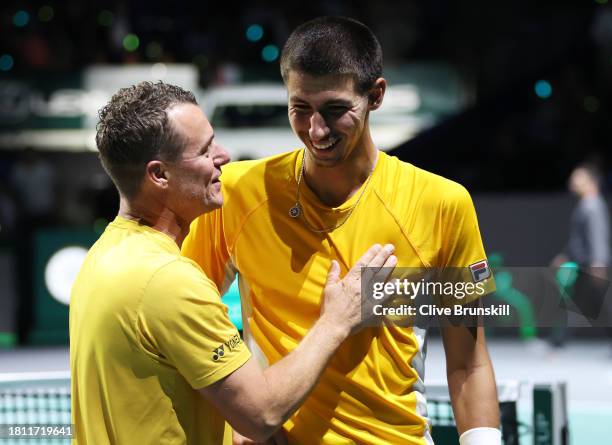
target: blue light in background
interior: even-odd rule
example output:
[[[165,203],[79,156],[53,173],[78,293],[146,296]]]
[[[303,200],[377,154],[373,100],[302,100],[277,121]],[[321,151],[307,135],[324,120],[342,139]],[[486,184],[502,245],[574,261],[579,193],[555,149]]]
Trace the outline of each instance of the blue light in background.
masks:
[[[550,83],[548,81],[544,80],[540,80],[536,82],[534,89],[537,96],[542,99],[546,99],[550,97],[552,94],[552,87]]]
[[[18,10],[13,16],[13,24],[17,27],[22,27],[26,26],[29,22],[30,18],[29,13],[23,10]]]
[[[230,319],[233,324],[234,324],[239,331],[243,329],[242,315],[241,311],[240,292],[238,282],[238,277],[236,277],[228,290],[222,299],[223,303],[227,305]]]
[[[264,32],[262,27],[258,24],[252,24],[247,28],[246,33],[246,39],[252,42],[256,42],[260,40],[263,36]]]
[[[269,62],[273,62],[278,59],[279,54],[279,50],[277,46],[275,45],[268,45],[263,48],[262,53],[262,57],[264,61]]]
[[[3,54],[0,58],[0,70],[3,71],[10,71],[13,67],[14,63],[13,58],[11,55],[7,54]]]

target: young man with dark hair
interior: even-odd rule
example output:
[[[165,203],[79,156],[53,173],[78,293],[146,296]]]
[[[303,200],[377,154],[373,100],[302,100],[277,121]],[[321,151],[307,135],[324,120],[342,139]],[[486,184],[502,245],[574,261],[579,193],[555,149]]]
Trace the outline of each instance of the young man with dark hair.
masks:
[[[382,75],[383,66],[382,57],[382,48],[372,31],[361,23],[353,20],[334,17],[324,17],[314,21],[305,23],[295,29],[290,36],[283,49],[280,62],[281,75],[286,83],[291,71],[303,72],[316,76],[322,76],[332,73],[351,76],[354,81],[356,91],[361,94],[367,93]]]
[[[232,442],[225,418],[237,432],[265,441],[292,414],[316,383],[332,353],[350,334],[359,331],[369,319],[362,316],[360,268],[367,266],[377,268],[394,266],[393,246],[372,246],[341,281],[339,264],[333,262],[322,290],[312,296],[325,302],[315,323],[293,352],[262,372],[250,354],[228,316],[216,287],[194,262],[180,255],[180,247],[194,218],[220,207],[223,202],[220,179],[222,166],[230,160],[225,150],[215,142],[213,130],[192,94],[172,85],[145,83],[118,91],[101,113],[97,131],[97,142],[102,162],[121,194],[119,214],[91,249],[73,286],[70,307],[70,358],[72,382],[72,411],[76,444],[227,444]],[[388,270],[382,268],[375,279],[385,279]]]
[[[376,148],[369,133],[369,113],[380,108],[387,84],[382,75],[382,52],[376,38],[366,26],[351,19],[327,17],[304,23],[291,34],[281,54],[281,72],[288,91],[288,113],[292,128],[306,148],[261,160],[229,164],[225,167],[223,189],[227,200],[223,208],[196,219],[182,251],[199,263],[222,291],[239,271],[246,339],[252,352],[271,363],[291,353],[317,317],[326,269],[336,259],[346,271],[360,250],[375,238],[394,243],[400,267],[466,267],[476,264],[487,265],[472,200],[463,186],[390,157]],[[432,443],[424,393],[425,330],[414,327],[386,326],[367,329],[346,341],[332,359],[318,385],[300,409],[284,426],[290,444],[417,444]],[[482,328],[448,327],[443,329],[449,388],[462,445],[500,445],[499,416],[495,382]]]

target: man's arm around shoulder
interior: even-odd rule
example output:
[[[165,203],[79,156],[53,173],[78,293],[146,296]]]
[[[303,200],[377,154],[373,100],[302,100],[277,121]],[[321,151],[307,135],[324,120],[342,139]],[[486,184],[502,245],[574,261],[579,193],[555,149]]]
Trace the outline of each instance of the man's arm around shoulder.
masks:
[[[262,371],[254,359],[248,360],[244,365],[228,376],[206,387],[199,390],[220,412],[236,431],[256,441],[264,441],[278,429],[301,404],[314,387],[333,353],[348,336],[362,328],[367,320],[362,319],[361,300],[361,267],[382,269],[369,280],[385,280],[397,261],[392,246],[375,246],[364,255],[341,281],[339,276],[340,266],[333,260],[324,294],[324,299],[321,316],[294,351],[276,363]]]

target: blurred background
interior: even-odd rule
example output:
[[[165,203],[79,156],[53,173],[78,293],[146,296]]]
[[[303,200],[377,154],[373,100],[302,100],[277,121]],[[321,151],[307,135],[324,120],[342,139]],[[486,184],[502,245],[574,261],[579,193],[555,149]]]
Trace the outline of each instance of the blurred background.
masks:
[[[384,50],[384,70],[390,86],[382,108],[370,116],[375,142],[384,150],[408,162],[460,182],[473,194],[486,249],[501,266],[547,266],[567,243],[572,209],[578,200],[567,191],[568,176],[576,165],[586,160],[600,168],[604,196],[612,185],[612,0],[510,2],[429,0],[327,1],[172,2],[152,1],[4,1],[0,5],[0,350],[0,372],[67,370],[68,305],[71,283],[89,246],[97,239],[118,209],[118,196],[98,162],[94,138],[97,112],[117,89],[142,80],[163,80],[193,90],[216,130],[217,139],[236,160],[262,157],[300,147],[287,122],[286,98],[278,67],[279,52],[293,27],[319,15],[347,15],[366,23],[378,37]],[[612,341],[603,328],[574,330],[557,348],[548,344],[548,333],[513,330],[492,333],[492,352],[499,378],[533,381],[558,379],[568,382],[570,398],[577,404],[575,426],[595,422],[595,430],[610,435],[612,428],[603,419],[612,417]],[[429,366],[433,378],[445,378],[442,349],[434,339]],[[573,443],[605,443],[596,439],[582,442],[573,429]]]

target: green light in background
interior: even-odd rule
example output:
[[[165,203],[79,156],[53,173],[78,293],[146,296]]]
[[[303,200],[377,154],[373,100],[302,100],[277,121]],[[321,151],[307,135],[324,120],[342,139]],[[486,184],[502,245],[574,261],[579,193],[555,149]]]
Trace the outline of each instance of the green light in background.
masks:
[[[162,55],[163,51],[161,44],[155,41],[151,41],[153,42],[148,43],[145,50],[146,56],[151,59],[157,59]]]
[[[130,33],[131,34],[128,34],[124,37],[123,42],[124,49],[130,52],[133,52],[137,50],[139,46],[140,42],[138,36],[134,34]]]
[[[246,31],[246,37],[248,41],[255,42],[260,41],[264,34],[263,29],[259,24],[253,24],[248,27]]]
[[[564,262],[558,269],[555,275],[556,280],[558,285],[563,289],[567,289],[571,288],[574,284],[577,278],[579,270],[578,264],[574,262]]]
[[[598,98],[593,96],[588,96],[584,98],[583,105],[586,111],[591,112],[589,113],[594,113],[598,111],[600,107],[600,103]]]
[[[95,220],[93,224],[93,228],[94,232],[98,234],[102,234],[104,231],[109,222],[109,221],[103,218],[99,218]]]
[[[608,3],[608,0],[595,0],[595,1],[597,4],[604,5]]]
[[[10,348],[14,347],[17,343],[17,335],[13,333],[7,332],[0,332],[0,348]]]
[[[99,13],[98,17],[98,21],[99,25],[106,27],[108,27],[112,25],[114,21],[114,15],[111,11],[107,10],[103,10]]]
[[[13,58],[11,55],[7,54],[3,54],[0,58],[0,70],[3,71],[9,71],[13,68],[14,62]]]
[[[279,50],[277,46],[275,45],[266,45],[262,50],[262,57],[264,61],[269,62],[273,62],[278,59],[279,54]]]
[[[552,87],[550,83],[548,81],[544,80],[538,80],[535,85],[534,87],[535,93],[540,99],[548,99],[552,94]]]
[[[41,7],[38,11],[38,17],[41,22],[48,22],[52,20],[54,16],[54,11],[52,7],[48,5],[46,5]]]
[[[24,27],[29,23],[30,17],[29,13],[27,11],[23,10],[18,10],[13,16],[13,24],[17,27]]]

